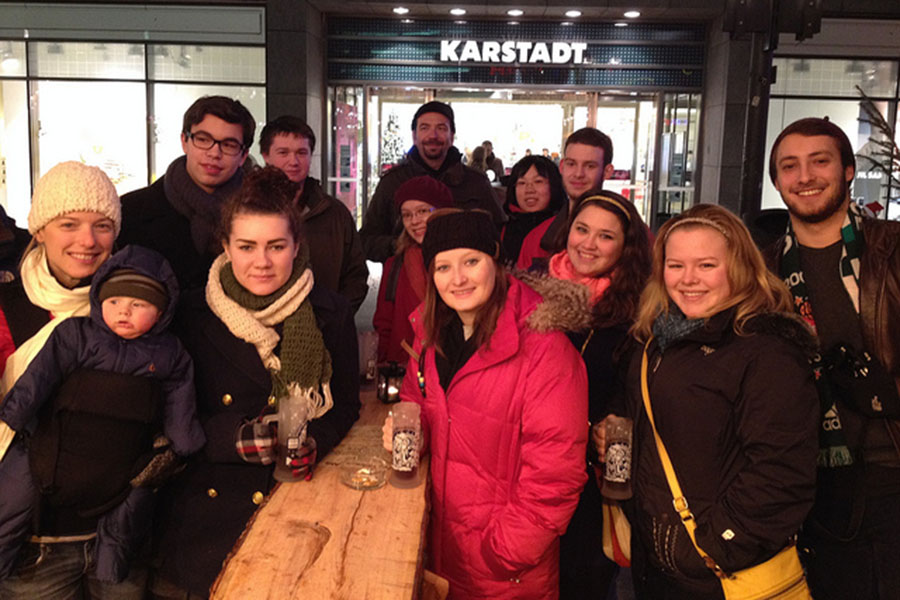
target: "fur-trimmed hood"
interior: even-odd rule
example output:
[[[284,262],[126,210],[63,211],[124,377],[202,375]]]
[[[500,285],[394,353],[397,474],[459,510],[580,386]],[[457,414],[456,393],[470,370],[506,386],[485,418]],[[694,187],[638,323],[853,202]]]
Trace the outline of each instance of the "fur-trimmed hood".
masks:
[[[527,323],[530,328],[539,332],[558,330],[566,332],[576,332],[591,328],[593,319],[589,288],[577,283],[558,279],[546,273],[538,273],[526,271],[514,271],[513,276],[527,285],[542,297],[542,301],[528,317]]]
[[[745,322],[743,329],[745,334],[767,334],[779,337],[799,347],[807,357],[812,357],[819,352],[818,340],[809,326],[797,314],[784,312],[758,314]]]

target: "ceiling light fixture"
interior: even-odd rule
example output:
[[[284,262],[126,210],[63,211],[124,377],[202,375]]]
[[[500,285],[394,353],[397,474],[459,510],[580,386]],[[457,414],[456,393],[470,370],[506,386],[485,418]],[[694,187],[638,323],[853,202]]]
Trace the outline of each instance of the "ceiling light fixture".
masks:
[[[569,26],[573,25],[573,23],[569,21],[568,21],[560,23],[562,24],[560,25],[564,26]]]
[[[453,22],[455,23],[454,24],[460,25],[464,25],[468,22],[464,20],[457,20]]]
[[[393,12],[398,15],[404,15],[409,13],[410,9],[402,6],[398,6],[394,8],[393,7]]]
[[[617,22],[613,25],[616,27],[627,27],[628,25],[627,23],[623,22]]]
[[[581,16],[582,12],[579,10],[569,10],[565,12],[565,16],[569,17],[570,18],[577,18]]]
[[[519,25],[519,22],[517,21],[509,21],[507,24],[512,26]]]
[[[401,20],[401,23],[406,24],[410,24],[414,22],[412,19],[406,18]]]
[[[623,15],[626,18],[633,19],[637,18],[641,16],[640,12],[636,10],[630,10],[625,12]]]
[[[516,17],[522,16],[525,12],[521,9],[511,9],[507,11],[507,15],[509,16]]]
[[[465,15],[467,11],[465,9],[461,8],[453,8],[449,11],[451,15],[456,16],[461,16]]]

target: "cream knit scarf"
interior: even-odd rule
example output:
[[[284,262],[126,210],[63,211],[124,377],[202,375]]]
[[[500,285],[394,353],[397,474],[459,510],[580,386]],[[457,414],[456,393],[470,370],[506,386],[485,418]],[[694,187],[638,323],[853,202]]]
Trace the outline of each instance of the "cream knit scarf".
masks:
[[[254,311],[245,308],[226,294],[221,282],[221,270],[228,262],[227,256],[223,253],[214,261],[210,270],[206,288],[206,299],[211,310],[226,326],[233,335],[255,346],[265,368],[276,375],[281,369],[281,359],[273,352],[280,339],[274,327],[296,312],[307,297],[314,284],[312,272],[307,268],[284,294],[265,309]],[[307,402],[309,420],[323,416],[333,405],[329,381],[321,381],[322,392],[312,386],[303,388],[299,383],[291,381],[287,385],[289,396],[302,398]]]
[[[65,319],[72,316],[86,316],[90,313],[89,295],[90,285],[71,289],[63,287],[51,273],[46,259],[43,245],[38,245],[24,257],[21,269],[23,287],[30,302],[35,305],[48,311],[51,315],[51,320],[29,339],[18,347],[14,353],[8,357],[0,385],[0,403],[36,355],[43,347],[54,328]],[[5,453],[15,434],[6,423],[0,421],[0,460]]]
[[[87,316],[90,312],[89,295],[90,285],[69,289],[61,285],[51,273],[45,255],[44,247],[40,244],[28,253],[23,261],[21,271],[22,283],[27,296],[31,303],[48,311],[51,315],[51,320],[23,344],[8,358],[0,386],[0,393],[5,395],[25,370],[32,360],[41,349],[55,327],[66,318],[73,316]]]

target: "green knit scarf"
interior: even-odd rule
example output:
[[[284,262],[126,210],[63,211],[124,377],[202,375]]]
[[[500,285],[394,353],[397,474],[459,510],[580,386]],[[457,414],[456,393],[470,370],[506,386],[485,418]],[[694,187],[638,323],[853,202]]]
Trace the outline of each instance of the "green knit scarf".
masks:
[[[311,388],[318,390],[323,384],[330,382],[332,371],[331,357],[324,343],[323,337],[317,326],[312,307],[307,297],[296,311],[284,319],[279,356],[281,363],[281,371],[270,370],[273,386],[273,394],[277,399],[287,394],[287,386],[294,381],[304,389]],[[304,272],[308,265],[308,250],[304,243],[294,262],[291,276],[284,285],[274,292],[265,296],[256,296],[240,285],[234,275],[231,262],[226,263],[220,271],[220,281],[225,294],[248,311],[259,311],[265,309],[283,296]]]

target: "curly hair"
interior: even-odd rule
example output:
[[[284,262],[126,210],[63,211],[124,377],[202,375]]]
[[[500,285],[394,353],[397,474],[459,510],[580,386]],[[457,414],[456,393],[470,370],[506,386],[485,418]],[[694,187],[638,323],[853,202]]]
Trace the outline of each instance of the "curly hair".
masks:
[[[303,240],[303,231],[299,211],[294,208],[293,201],[297,188],[279,168],[268,166],[254,169],[245,175],[240,189],[231,196],[222,206],[219,230],[219,239],[227,242],[230,236],[233,221],[236,216],[242,214],[267,215],[283,215],[288,221],[289,229],[296,244]]]
[[[568,225],[565,231],[566,240],[560,240],[558,246],[566,248],[568,234],[580,213],[588,207],[593,206],[609,212],[617,217],[624,233],[624,239],[622,253],[615,266],[615,274],[602,298],[594,307],[594,321],[596,327],[605,327],[632,321],[636,316],[641,294],[650,274],[651,261],[650,236],[649,230],[642,220],[633,203],[619,194],[601,189],[592,189],[580,196],[568,220]]]

